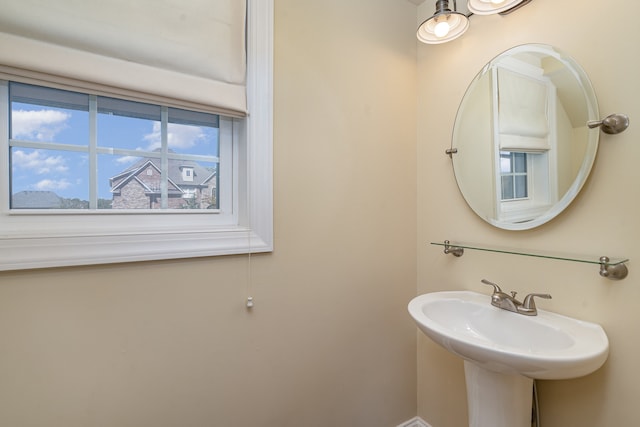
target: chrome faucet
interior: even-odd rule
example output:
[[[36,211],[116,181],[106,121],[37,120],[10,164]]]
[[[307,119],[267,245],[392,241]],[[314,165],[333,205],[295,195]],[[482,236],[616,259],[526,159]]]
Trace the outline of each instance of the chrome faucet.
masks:
[[[499,308],[521,314],[531,316],[537,315],[537,309],[535,303],[534,297],[549,299],[553,298],[548,294],[533,293],[527,295],[522,302],[518,301],[516,298],[516,292],[512,291],[510,295],[502,291],[498,285],[482,278],[481,282],[488,285],[493,286],[494,290],[493,294],[491,296],[491,304]]]

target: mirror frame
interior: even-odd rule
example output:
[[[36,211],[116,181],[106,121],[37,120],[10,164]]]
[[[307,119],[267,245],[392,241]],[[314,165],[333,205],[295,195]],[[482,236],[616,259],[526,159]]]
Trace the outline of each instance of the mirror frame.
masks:
[[[550,45],[542,44],[524,44],[509,49],[496,56],[481,68],[469,85],[458,108],[452,134],[451,148],[453,153],[451,156],[454,173],[460,192],[471,209],[484,220],[495,227],[507,230],[528,230],[539,226],[553,219],[568,207],[578,194],[584,185],[589,175],[596,157],[599,141],[600,130],[588,130],[587,135],[588,139],[583,160],[574,180],[565,193],[547,210],[530,220],[519,222],[502,221],[495,218],[494,212],[483,212],[472,199],[470,194],[465,194],[464,186],[460,182],[461,174],[459,170],[456,174],[456,159],[464,153],[460,145],[464,145],[464,141],[457,141],[457,136],[459,132],[465,111],[465,102],[469,100],[470,96],[480,80],[502,59],[521,53],[545,54],[559,61],[569,70],[583,91],[585,106],[587,110],[587,120],[599,120],[599,114],[597,101],[594,89],[586,73],[576,61],[564,52]],[[493,144],[493,135],[491,139]]]

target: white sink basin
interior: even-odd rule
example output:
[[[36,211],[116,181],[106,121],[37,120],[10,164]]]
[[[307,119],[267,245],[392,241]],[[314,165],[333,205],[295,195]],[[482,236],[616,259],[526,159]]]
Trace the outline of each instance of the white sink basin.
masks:
[[[449,351],[485,369],[505,374],[516,374],[535,379],[565,379],[583,376],[591,373],[603,365],[608,355],[609,344],[606,334],[599,325],[574,319],[538,309],[538,316],[527,316],[500,309],[491,305],[489,295],[469,291],[432,292],[418,296],[409,303],[408,310],[422,332]]]

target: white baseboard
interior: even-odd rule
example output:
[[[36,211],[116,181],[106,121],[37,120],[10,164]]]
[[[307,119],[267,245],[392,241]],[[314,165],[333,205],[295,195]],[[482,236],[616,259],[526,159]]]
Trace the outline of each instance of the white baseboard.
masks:
[[[403,423],[396,427],[431,427],[431,426],[419,417],[416,417]]]

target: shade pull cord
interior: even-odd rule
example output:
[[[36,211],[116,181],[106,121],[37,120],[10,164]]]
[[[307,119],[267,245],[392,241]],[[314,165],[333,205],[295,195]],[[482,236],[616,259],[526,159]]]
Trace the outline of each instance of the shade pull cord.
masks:
[[[246,292],[246,306],[247,310],[251,310],[254,306],[254,300],[252,294],[253,289],[252,274],[252,249],[251,245],[252,241],[251,206],[251,193],[252,189],[251,180],[251,159],[250,152],[248,149],[247,160],[248,167],[246,197],[247,217],[248,224],[247,237],[247,248],[248,252],[247,263]]]
[[[252,279],[251,256],[251,252],[250,249],[248,254],[247,269],[247,276],[246,280],[247,286],[246,293],[247,297],[246,300],[246,305],[247,309],[253,308],[254,304],[253,298],[251,294],[252,294]]]

